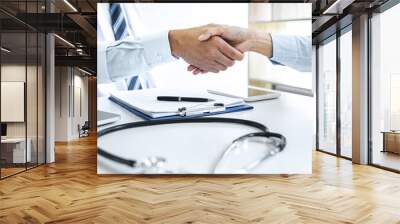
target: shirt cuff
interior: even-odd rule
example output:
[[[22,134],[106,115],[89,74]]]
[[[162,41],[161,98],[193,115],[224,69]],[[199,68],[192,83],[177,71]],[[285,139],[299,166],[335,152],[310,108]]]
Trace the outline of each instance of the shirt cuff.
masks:
[[[158,64],[159,64],[172,61],[176,59],[173,55],[172,55],[168,36],[169,32],[170,31],[165,31],[163,32],[146,36],[142,37],[142,42],[144,49],[144,56],[149,66],[152,67]]]
[[[297,49],[295,42],[288,40],[291,38],[284,35],[270,34],[271,35],[272,45],[272,56],[270,60],[277,63],[281,63],[288,59],[288,52],[290,52],[294,50],[292,49]]]

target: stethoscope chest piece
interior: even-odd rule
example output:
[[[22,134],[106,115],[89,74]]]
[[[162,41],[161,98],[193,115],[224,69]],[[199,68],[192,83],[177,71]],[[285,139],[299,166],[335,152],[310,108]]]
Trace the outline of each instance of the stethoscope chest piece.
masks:
[[[140,161],[138,161],[138,163],[137,168],[141,169],[145,172],[158,172],[165,167],[167,161],[166,158],[158,156],[150,156]]]
[[[265,162],[268,158],[272,157],[282,151],[286,144],[286,139],[280,134],[268,132],[256,132],[247,134],[236,139],[227,147],[217,159],[211,172],[224,174],[233,173],[248,173]]]

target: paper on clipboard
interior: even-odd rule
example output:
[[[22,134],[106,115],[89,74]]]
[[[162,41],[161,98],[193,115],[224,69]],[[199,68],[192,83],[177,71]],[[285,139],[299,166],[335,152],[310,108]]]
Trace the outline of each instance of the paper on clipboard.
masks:
[[[246,103],[241,99],[228,97],[226,96],[215,95],[207,92],[207,90],[184,90],[164,89],[155,88],[151,89],[148,89],[132,91],[119,91],[111,93],[111,97],[149,116],[156,118],[177,115],[179,112],[179,108],[198,108],[202,107],[206,108],[211,106],[215,103],[222,103],[226,106],[238,106]],[[197,97],[215,99],[211,102],[202,103],[196,102],[182,102],[160,101],[157,100],[157,96],[174,96]]]

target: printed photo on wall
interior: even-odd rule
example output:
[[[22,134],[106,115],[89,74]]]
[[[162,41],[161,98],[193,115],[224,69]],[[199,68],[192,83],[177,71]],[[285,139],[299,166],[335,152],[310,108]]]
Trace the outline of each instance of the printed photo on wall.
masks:
[[[97,81],[97,119],[98,125],[97,174],[310,174],[312,169],[312,156],[315,109],[315,102],[311,68],[312,60],[311,25],[312,19],[311,4],[307,3],[106,3],[97,3]]]

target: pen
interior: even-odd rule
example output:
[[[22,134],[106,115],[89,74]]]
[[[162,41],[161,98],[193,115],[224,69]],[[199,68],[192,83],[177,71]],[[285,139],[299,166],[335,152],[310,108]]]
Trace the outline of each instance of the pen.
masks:
[[[174,101],[178,102],[182,101],[189,102],[205,102],[214,101],[213,99],[205,98],[193,97],[189,97],[171,96],[159,96],[158,95],[157,100],[162,101]]]

